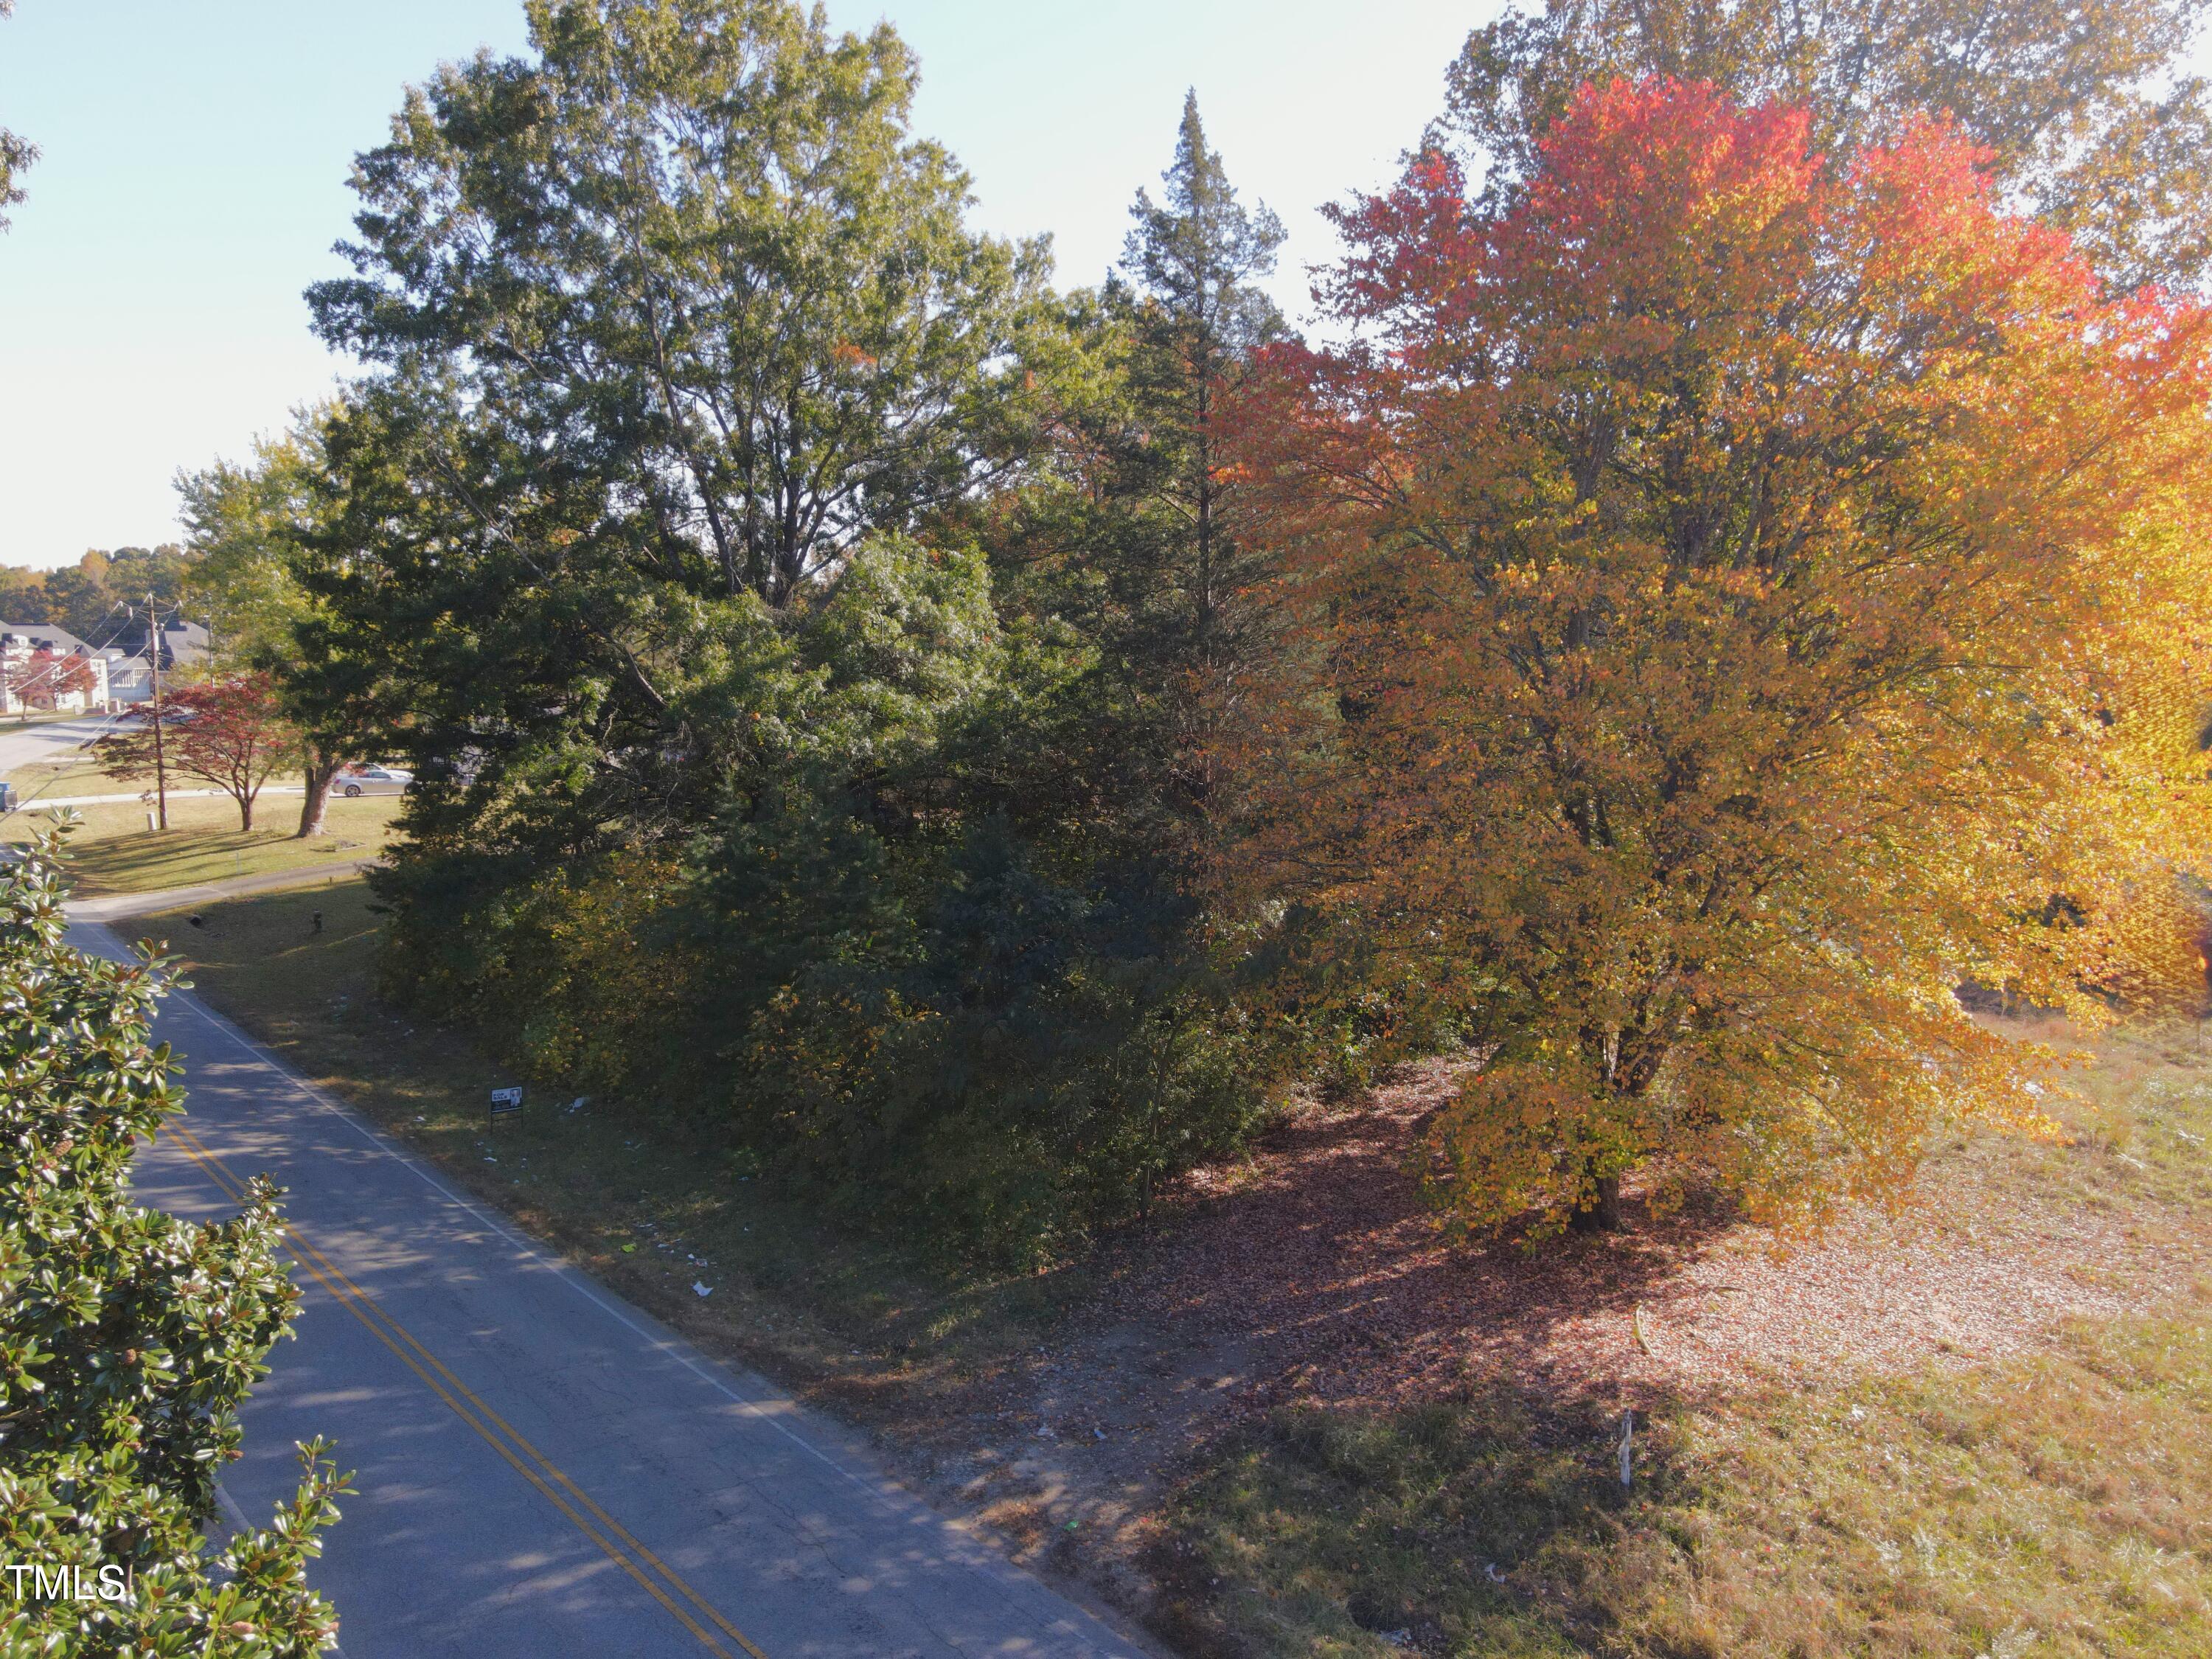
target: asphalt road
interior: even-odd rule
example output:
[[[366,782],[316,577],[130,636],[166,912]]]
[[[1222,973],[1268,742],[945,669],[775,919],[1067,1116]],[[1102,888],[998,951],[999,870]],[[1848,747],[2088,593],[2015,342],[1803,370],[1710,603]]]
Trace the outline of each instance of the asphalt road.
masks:
[[[283,1185],[304,1298],[295,1341],[282,1344],[243,1414],[246,1454],[223,1477],[228,1498],[258,1523],[297,1482],[294,1443],[324,1434],[359,1486],[310,1575],[338,1607],[345,1659],[723,1655],[726,1659],[904,1659],[909,1656],[1133,1656],[1143,1650],[882,1477],[856,1437],[750,1376],[715,1364],[642,1312],[526,1242],[285,1068],[185,993],[167,1002],[160,1030],[184,1058],[190,1109],[179,1128],[140,1154],[135,1182],[143,1202],[196,1218],[228,1212],[246,1178],[264,1171]],[[82,925],[72,935],[82,947],[118,954],[112,933]]]
[[[109,715],[94,715],[59,720],[46,720],[0,727],[0,779],[9,780],[27,794],[27,780],[12,776],[15,770],[34,760],[59,758],[63,752],[79,746],[101,733],[112,721]]]

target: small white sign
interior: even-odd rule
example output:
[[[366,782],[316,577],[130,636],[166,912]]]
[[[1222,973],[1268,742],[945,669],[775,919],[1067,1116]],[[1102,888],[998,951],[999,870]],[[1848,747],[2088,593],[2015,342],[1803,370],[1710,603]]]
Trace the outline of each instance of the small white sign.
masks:
[[[520,1110],[523,1102],[523,1089],[519,1086],[492,1090],[490,1093],[490,1111],[494,1114]]]

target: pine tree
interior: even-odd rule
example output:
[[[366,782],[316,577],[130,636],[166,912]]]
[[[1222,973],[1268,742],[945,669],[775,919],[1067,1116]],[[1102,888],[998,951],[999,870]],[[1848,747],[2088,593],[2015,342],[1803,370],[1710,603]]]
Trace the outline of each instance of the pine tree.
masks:
[[[1219,685],[1255,647],[1235,598],[1253,574],[1236,529],[1234,486],[1221,465],[1220,412],[1265,345],[1285,335],[1283,316],[1257,282],[1272,271],[1284,231],[1273,212],[1242,203],[1218,154],[1208,145],[1194,94],[1188,94],[1161,198],[1138,191],[1122,259],[1087,324],[1099,373],[1080,382],[1086,395],[1061,411],[1052,466],[1019,494],[1019,507],[990,529],[1005,604],[1038,620],[1059,619],[1078,636],[1092,665],[1052,712],[1053,731],[1007,761],[1032,781],[1010,791],[1018,816],[1081,824],[1087,858],[1153,862],[1166,885],[1180,885],[1207,793],[1206,720]]]
[[[1223,522],[1218,422],[1222,393],[1261,347],[1285,332],[1279,308],[1253,279],[1271,275],[1285,234],[1279,219],[1263,205],[1248,210],[1229,182],[1219,154],[1208,147],[1194,89],[1187,94],[1173,164],[1163,175],[1164,202],[1157,204],[1141,190],[1131,211],[1135,224],[1126,240],[1122,267],[1138,295],[1133,378],[1144,448],[1152,462],[1146,491],[1188,528],[1174,539],[1173,583],[1186,613],[1189,649],[1196,662],[1214,663],[1222,644],[1224,602],[1235,566],[1234,547]]]

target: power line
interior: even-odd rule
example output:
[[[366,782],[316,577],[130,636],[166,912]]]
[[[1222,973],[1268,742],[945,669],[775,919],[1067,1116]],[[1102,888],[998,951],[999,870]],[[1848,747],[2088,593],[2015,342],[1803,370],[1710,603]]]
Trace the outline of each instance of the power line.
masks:
[[[19,800],[4,813],[0,813],[0,819],[30,810],[40,797],[52,788],[58,781],[58,774],[51,774],[46,782],[30,795]],[[87,738],[77,746],[81,751],[106,734],[104,731]],[[111,726],[119,717],[112,714],[101,717]]]

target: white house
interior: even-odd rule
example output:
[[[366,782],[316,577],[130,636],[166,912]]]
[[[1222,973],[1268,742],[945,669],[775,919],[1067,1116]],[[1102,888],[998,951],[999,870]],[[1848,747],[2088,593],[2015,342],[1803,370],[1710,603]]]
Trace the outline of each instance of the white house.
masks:
[[[74,714],[110,708],[109,661],[68,631],[49,624],[0,623],[0,714],[21,714],[37,709]]]
[[[148,658],[143,632],[104,651],[110,705],[120,708],[149,701],[153,694],[151,668]],[[204,665],[210,653],[209,632],[203,625],[172,619],[163,625],[161,638],[161,669],[164,675]]]
[[[102,653],[112,707],[125,708],[150,700],[152,694],[152,669],[143,656],[127,656],[114,648]]]

